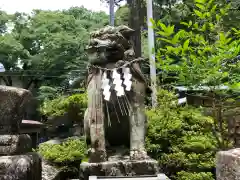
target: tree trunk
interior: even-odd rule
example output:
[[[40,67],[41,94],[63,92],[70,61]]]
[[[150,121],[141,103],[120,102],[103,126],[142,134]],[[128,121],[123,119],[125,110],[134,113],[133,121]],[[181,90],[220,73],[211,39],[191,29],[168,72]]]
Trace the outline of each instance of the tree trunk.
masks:
[[[140,16],[140,12],[143,14],[141,11],[142,7],[142,0],[127,0],[127,2],[129,6],[130,11],[129,22],[129,27],[135,30],[134,36],[133,36],[132,40],[134,44],[134,48],[136,56],[137,57],[141,57],[142,53],[141,46],[141,26],[142,24]]]

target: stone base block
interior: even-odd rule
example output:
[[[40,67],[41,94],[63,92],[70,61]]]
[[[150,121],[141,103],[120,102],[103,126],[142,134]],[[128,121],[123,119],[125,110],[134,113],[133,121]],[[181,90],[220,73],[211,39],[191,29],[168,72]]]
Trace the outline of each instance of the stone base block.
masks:
[[[150,160],[130,161],[109,161],[98,163],[89,163],[85,162],[81,163],[80,168],[80,179],[84,180],[88,180],[89,175],[90,176],[131,176],[150,175],[154,175],[158,174],[158,162],[150,159]]]
[[[29,135],[25,134],[20,134],[22,135],[0,135],[0,155],[11,155],[20,154],[24,154],[28,152],[31,152],[32,144],[31,138]]]
[[[42,169],[40,156],[36,153],[29,153],[25,155],[5,156],[1,156],[0,159],[0,180],[40,180],[42,179],[41,174]]]
[[[91,176],[90,175],[89,180],[111,180],[116,179],[121,180],[119,179],[124,180],[171,180],[164,174],[158,174],[156,175],[152,175],[136,176],[132,177],[124,176],[118,177],[120,176],[108,177],[104,176],[104,177],[95,176]]]
[[[217,180],[239,180],[240,178],[240,148],[236,148],[238,149],[233,149],[226,151],[221,151],[217,153],[216,158],[216,172]]]

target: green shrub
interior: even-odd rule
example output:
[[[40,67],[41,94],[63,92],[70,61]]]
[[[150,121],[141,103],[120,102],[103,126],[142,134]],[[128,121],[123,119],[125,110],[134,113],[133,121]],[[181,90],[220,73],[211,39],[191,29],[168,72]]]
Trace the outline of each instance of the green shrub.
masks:
[[[60,144],[50,144],[44,143],[39,145],[38,151],[43,157],[45,159],[50,162],[57,164],[62,165],[70,164],[76,161],[79,161],[85,158],[86,157],[87,147],[87,146],[84,140],[79,139],[75,139],[69,138],[68,140]]]
[[[86,93],[82,93],[84,94],[76,94],[69,96],[60,96],[52,100],[46,99],[44,101],[40,108],[40,112],[44,115],[49,116],[61,116],[67,113],[68,113],[72,120],[82,120],[84,116],[85,109],[87,108],[87,97]]]
[[[213,122],[212,118],[202,115],[198,109],[189,106],[181,107],[177,106],[177,99],[175,95],[165,90],[160,90],[158,94],[158,107],[155,109],[151,109],[147,110],[148,121],[148,129],[146,141],[146,146],[149,154],[154,158],[158,159],[161,168],[171,179],[182,180],[212,180],[215,164],[215,153],[217,149],[217,145],[216,140],[212,133],[212,128]]]
[[[213,174],[209,172],[203,172],[195,173],[191,173],[183,171],[179,172],[178,175],[179,179],[184,180],[213,180],[214,178],[213,179]]]

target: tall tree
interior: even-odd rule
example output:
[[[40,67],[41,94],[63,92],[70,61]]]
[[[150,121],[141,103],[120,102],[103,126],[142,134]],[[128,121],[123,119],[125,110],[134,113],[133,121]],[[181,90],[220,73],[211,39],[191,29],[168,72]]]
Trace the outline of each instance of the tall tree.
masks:
[[[106,25],[108,18],[105,13],[94,13],[82,7],[78,8],[73,8],[63,11],[50,11],[34,10],[31,16],[23,13],[17,13],[13,15],[11,20],[14,25],[12,32],[5,33],[4,35],[0,36],[0,60],[4,65],[6,69],[6,73],[2,74],[2,78],[7,85],[11,86],[13,79],[17,79],[22,82],[22,87],[28,89],[32,87],[38,87],[43,84],[47,85],[58,86],[62,83],[68,84],[69,80],[82,75],[86,70],[86,60],[85,47],[88,43],[89,31]]]
[[[130,13],[128,5],[127,4],[123,6],[120,6],[115,13],[115,25],[119,26],[120,25],[128,25],[129,23],[129,19]]]
[[[10,18],[10,16],[5,12],[0,10],[0,35],[3,33],[5,33],[7,29],[7,24]]]

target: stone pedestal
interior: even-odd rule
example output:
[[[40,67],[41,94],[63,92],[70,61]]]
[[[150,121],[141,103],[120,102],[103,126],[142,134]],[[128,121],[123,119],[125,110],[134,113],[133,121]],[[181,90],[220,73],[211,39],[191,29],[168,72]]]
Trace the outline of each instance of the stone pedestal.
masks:
[[[221,151],[217,153],[216,158],[216,172],[217,180],[239,180],[240,178],[240,148],[236,148],[238,149],[233,149],[226,151]]]
[[[124,180],[171,180],[164,174],[159,174],[155,175],[151,175],[139,176],[129,177],[123,176],[107,177],[91,176],[90,175],[89,180],[111,180],[116,179],[121,180],[119,179]]]
[[[41,174],[41,159],[37,153],[31,153],[23,155],[7,156],[1,156],[0,159],[0,179],[3,180],[40,180],[42,179]]]
[[[132,161],[108,161],[100,163],[91,163],[83,162],[80,166],[80,179],[83,180],[88,180],[89,175],[90,176],[131,176],[150,175],[154,175],[158,174],[158,162],[154,160],[148,159],[150,160]]]

